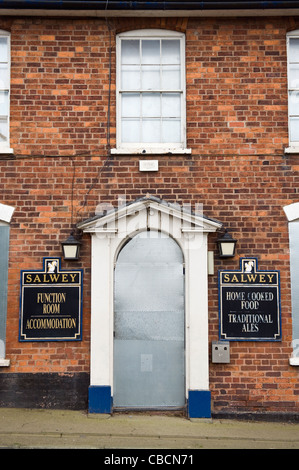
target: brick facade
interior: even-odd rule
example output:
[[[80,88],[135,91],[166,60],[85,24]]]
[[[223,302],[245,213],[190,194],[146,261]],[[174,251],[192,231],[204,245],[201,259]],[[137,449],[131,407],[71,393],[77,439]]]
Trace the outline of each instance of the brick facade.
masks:
[[[1,157],[0,172],[1,202],[16,207],[11,225],[10,238],[6,353],[11,366],[0,371],[7,381],[10,373],[15,378],[20,374],[53,374],[71,377],[89,373],[90,303],[90,237],[84,234],[81,258],[75,266],[84,268],[83,341],[75,343],[18,343],[20,279],[20,269],[40,269],[43,256],[61,256],[60,242],[68,236],[72,225],[93,215],[98,204],[107,202],[116,206],[118,195],[130,202],[148,193],[171,202],[194,205],[202,202],[204,215],[222,221],[238,240],[237,256],[229,261],[215,257],[215,276],[209,276],[209,342],[218,339],[218,269],[239,269],[238,257],[257,256],[260,269],[280,269],[281,278],[282,342],[231,342],[231,364],[209,364],[213,412],[299,412],[299,391],[298,368],[289,365],[292,337],[288,226],[283,207],[298,200],[298,184],[299,158],[285,155],[284,148],[288,146],[287,79],[286,33],[299,27],[299,20],[291,18],[238,18],[234,19],[140,18],[95,19],[1,18],[0,29],[11,31],[11,145],[15,155]],[[141,28],[164,28],[186,32],[187,146],[193,150],[191,155],[154,156],[159,160],[159,171],[155,173],[140,173],[139,165],[140,156],[109,156],[109,148],[116,145],[115,72],[115,33]],[[215,251],[215,236],[209,235],[209,249]],[[74,264],[63,261],[63,269],[72,268]]]

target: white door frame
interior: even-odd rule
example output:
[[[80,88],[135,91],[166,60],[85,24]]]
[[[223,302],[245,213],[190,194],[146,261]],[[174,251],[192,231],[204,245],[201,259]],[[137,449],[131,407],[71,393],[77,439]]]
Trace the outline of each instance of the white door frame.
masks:
[[[185,289],[186,381],[185,393],[188,404],[189,417],[210,417],[208,318],[208,268],[207,243],[208,233],[220,229],[223,224],[192,213],[177,205],[171,205],[153,197],[146,197],[100,217],[96,217],[78,224],[78,228],[92,235],[91,288],[91,358],[89,400],[89,411],[96,413],[111,413],[113,404],[113,340],[114,318],[113,296],[114,292],[114,268],[118,254],[126,241],[142,230],[159,230],[174,238],[182,249],[185,265]]]

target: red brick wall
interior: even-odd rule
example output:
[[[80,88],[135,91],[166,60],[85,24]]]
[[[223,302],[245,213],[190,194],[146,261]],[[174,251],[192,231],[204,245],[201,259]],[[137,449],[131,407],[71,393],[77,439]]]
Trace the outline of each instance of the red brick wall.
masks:
[[[288,145],[287,100],[286,32],[299,26],[290,18],[210,19],[109,19],[109,23],[104,20],[80,19],[1,18],[0,28],[11,31],[12,74],[11,79],[11,144],[15,152],[14,158],[0,160],[1,202],[16,206],[11,228],[7,331],[7,355],[12,365],[3,372],[25,373],[50,372],[64,374],[89,371],[90,289],[90,238],[84,235],[82,256],[76,267],[84,267],[83,341],[74,343],[18,343],[20,269],[41,269],[43,256],[60,256],[60,242],[70,233],[71,224],[93,215],[97,204],[107,202],[117,205],[117,196],[122,195],[129,201],[149,193],[172,202],[202,204],[205,215],[222,221],[238,240],[237,257],[228,261],[215,260],[215,276],[209,276],[209,305],[210,341],[218,339],[218,302],[217,269],[239,269],[239,256],[258,256],[259,269],[279,269],[281,273],[282,313],[282,343],[231,342],[231,364],[210,364],[210,378],[214,410],[253,411],[298,411],[298,368],[289,366],[292,336],[289,263],[288,228],[283,206],[298,201],[298,180],[299,160],[284,155],[284,148]],[[115,32],[143,27],[165,28],[186,31],[187,135],[188,147],[193,150],[190,156],[159,156],[159,171],[155,173],[140,173],[138,169],[139,156],[112,156],[107,163],[109,64],[111,57],[110,145],[115,146]],[[210,236],[210,249],[215,251],[215,237]],[[74,266],[62,261],[62,269]]]

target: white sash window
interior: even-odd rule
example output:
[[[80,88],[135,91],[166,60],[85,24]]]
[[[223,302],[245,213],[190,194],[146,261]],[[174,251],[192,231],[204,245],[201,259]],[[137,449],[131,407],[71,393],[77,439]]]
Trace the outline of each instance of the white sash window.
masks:
[[[186,126],[185,67],[185,38],[184,34],[169,31],[155,30],[142,30],[120,34],[117,38],[117,149],[124,152],[149,153],[186,151]]]
[[[0,30],[0,153],[11,153],[13,149],[10,149],[9,140],[9,126],[10,104],[10,33]]]

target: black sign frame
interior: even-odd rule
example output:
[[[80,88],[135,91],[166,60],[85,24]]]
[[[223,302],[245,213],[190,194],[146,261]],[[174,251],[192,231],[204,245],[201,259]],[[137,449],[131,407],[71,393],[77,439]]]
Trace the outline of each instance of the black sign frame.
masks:
[[[268,271],[258,270],[258,259],[254,257],[240,258],[240,270],[225,271],[219,269],[218,276],[219,327],[219,341],[281,341],[281,308],[280,285],[280,270]]]
[[[82,341],[82,318],[83,296],[83,269],[71,270],[61,270],[61,258],[43,257],[43,270],[21,270],[20,277],[20,301],[19,324],[19,342],[25,342],[48,341]]]

